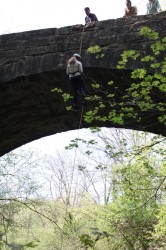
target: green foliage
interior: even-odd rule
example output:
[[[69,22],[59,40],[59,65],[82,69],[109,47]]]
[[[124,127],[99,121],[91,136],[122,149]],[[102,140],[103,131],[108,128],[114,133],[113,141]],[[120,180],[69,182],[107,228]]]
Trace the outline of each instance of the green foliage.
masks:
[[[38,245],[34,243],[36,242],[30,241],[32,242],[29,242],[23,246],[26,248],[34,248]]]
[[[161,195],[161,190],[165,189],[165,185],[161,186],[160,185],[161,177],[157,179],[157,172],[159,171],[153,163],[146,160],[142,158],[137,157],[136,163],[125,166],[115,170],[116,178],[117,178],[116,183],[114,194],[116,198],[115,201],[106,208],[106,211],[109,215],[110,226],[113,225],[112,231],[117,234],[119,230],[121,232],[121,236],[119,236],[119,241],[123,244],[119,247],[116,242],[116,249],[123,249],[122,246],[123,245],[124,249],[147,249],[152,240],[153,227],[157,222],[156,217],[158,205]],[[161,189],[158,190],[159,185]]]
[[[158,222],[155,226],[155,231],[153,233],[153,241],[152,245],[159,247],[156,249],[163,249],[165,248],[166,240],[166,236],[165,238],[166,234],[166,204],[164,199],[163,205],[159,208],[159,212],[157,216]]]
[[[148,27],[144,26],[146,27],[141,28],[140,33],[140,35],[142,35],[149,39],[155,40],[159,39],[159,34],[156,32],[152,30]]]
[[[15,199],[5,203],[1,202],[0,207],[1,211],[0,218],[0,236],[1,248],[8,250],[12,244],[26,249],[33,248],[37,250],[49,250],[53,249],[76,250],[116,250],[139,250],[150,249],[150,246],[157,247],[162,247],[165,243],[165,216],[166,160],[166,150],[164,146],[165,139],[158,136],[151,136],[147,141],[147,134],[132,132],[132,139],[127,139],[129,135],[125,132],[122,137],[119,136],[120,131],[113,130],[109,141],[106,133],[97,128],[91,128],[92,132],[99,133],[99,137],[104,145],[95,138],[85,139],[77,138],[70,143],[67,149],[78,149],[81,144],[85,146],[84,156],[85,154],[90,161],[96,154],[97,156],[92,163],[85,164],[84,160],[74,167],[79,170],[69,173],[70,168],[61,167],[63,169],[53,167],[51,174],[51,180],[60,173],[60,190],[61,196],[56,199],[45,199],[19,200]],[[91,185],[101,198],[103,195],[103,190],[101,193],[102,179],[105,187],[105,200],[101,203],[97,203],[94,198],[93,194],[88,192],[87,176],[91,181]],[[79,180],[76,178],[79,172],[83,182],[78,185]],[[12,158],[8,156],[7,161],[13,166]],[[64,176],[68,175],[69,182],[63,182]],[[72,175],[76,177],[69,186]],[[66,190],[66,195],[63,194],[63,185]],[[85,189],[82,189],[82,185],[85,181]],[[58,190],[59,186],[55,183],[56,191]],[[100,158],[99,149],[103,154]],[[76,189],[76,196],[72,193]],[[117,131],[118,138],[114,137]],[[5,224],[3,219],[8,218]],[[64,163],[64,157],[60,160]]]
[[[118,94],[120,92],[116,83],[110,79],[108,83],[105,87],[101,84],[93,82],[91,86],[93,90],[93,94],[86,97],[87,105],[86,111],[83,116],[84,121],[90,124],[95,121],[108,122],[121,125],[122,126],[129,118],[139,123],[151,114],[155,114],[158,120],[157,122],[165,124],[165,117],[166,105],[164,99],[162,96],[166,91],[166,75],[165,77],[166,69],[166,57],[162,58],[166,48],[166,37],[160,39],[159,33],[150,29],[149,27],[143,27],[140,31],[140,36],[144,36],[149,42],[149,47],[145,50],[149,52],[147,54],[133,50],[123,51],[121,58],[117,65],[117,69],[126,69],[130,63],[130,66],[136,62],[140,66],[131,71],[131,84],[122,93]],[[88,52],[95,55],[98,57],[102,57],[102,49],[97,45],[88,48]],[[67,102],[72,98],[70,94],[64,92],[60,89],[56,88],[53,90],[59,93],[63,93],[62,96],[65,102]],[[71,105],[66,105],[67,111],[72,109]],[[157,99],[161,94],[161,100]]]
[[[90,235],[86,234],[84,234],[79,237],[80,239],[81,244],[85,247],[92,247],[90,248],[94,249],[94,244],[95,244]]]
[[[55,88],[51,90],[51,92],[62,93],[62,95],[64,102],[66,102],[73,97],[68,93],[63,93],[62,89],[58,88]]]
[[[96,119],[96,114],[99,112],[96,110],[91,110],[87,112],[86,113],[84,117],[84,120],[88,123],[92,123],[92,121]]]
[[[94,46],[89,47],[87,51],[91,54],[97,55],[96,56],[96,58],[100,58],[104,57],[104,54],[100,53],[102,52],[102,48],[101,50],[100,46],[96,45]]]
[[[165,124],[165,115],[166,105],[164,101],[157,103],[154,96],[154,92],[159,93],[166,93],[166,78],[165,74],[166,70],[166,58],[162,61],[158,61],[158,56],[165,51],[166,45],[166,38],[160,39],[159,34],[147,27],[143,27],[140,31],[140,35],[144,36],[148,39],[155,41],[148,48],[152,51],[146,55],[142,55],[134,50],[124,51],[121,56],[122,60],[118,62],[117,69],[123,69],[130,63],[136,61],[140,63],[142,67],[134,69],[131,73],[131,79],[133,79],[133,83],[131,83],[130,87],[126,89],[122,97],[120,102],[116,102],[116,85],[113,81],[109,81],[108,84],[112,89],[111,93],[106,90],[103,90],[102,86],[98,84],[92,84],[93,90],[99,93],[92,96],[88,96],[87,101],[94,103],[94,108],[86,112],[84,116],[84,120],[89,123],[91,123],[96,120],[101,121],[109,121],[115,124],[123,125],[125,120],[129,117],[135,120],[139,123],[142,119],[141,112],[149,112],[153,113],[157,109],[159,114],[158,117],[158,122]],[[100,93],[102,93],[102,97],[101,97]],[[103,99],[103,93],[105,96]],[[95,48],[94,51],[95,54]]]
[[[91,85],[93,86],[92,87],[95,89],[99,89],[100,87],[100,85],[96,83]]]
[[[143,79],[145,76],[147,72],[145,69],[137,69],[133,71],[131,75],[131,78],[136,79],[136,78]]]
[[[117,68],[120,69],[124,69],[126,65],[130,58],[131,59],[135,60],[141,55],[134,50],[130,50],[128,51],[124,51],[121,56],[122,58],[122,60],[118,62]]]
[[[4,244],[3,241],[0,240],[0,249],[3,249]]]
[[[62,89],[58,88],[55,88],[50,91],[52,92],[63,93]]]
[[[89,49],[88,47],[88,52],[92,54],[95,54],[101,52],[101,48],[97,45],[93,46],[92,45]]]

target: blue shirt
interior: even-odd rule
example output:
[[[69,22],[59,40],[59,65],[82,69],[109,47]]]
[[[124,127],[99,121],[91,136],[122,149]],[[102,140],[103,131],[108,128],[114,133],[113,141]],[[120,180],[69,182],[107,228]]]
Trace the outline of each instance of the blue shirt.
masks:
[[[88,17],[87,15],[85,18],[85,23],[90,23],[95,21],[99,21],[98,20],[95,14],[90,13]]]
[[[151,3],[150,0],[147,4],[147,14],[153,14],[157,13],[161,11],[161,8],[158,0],[153,0]]]

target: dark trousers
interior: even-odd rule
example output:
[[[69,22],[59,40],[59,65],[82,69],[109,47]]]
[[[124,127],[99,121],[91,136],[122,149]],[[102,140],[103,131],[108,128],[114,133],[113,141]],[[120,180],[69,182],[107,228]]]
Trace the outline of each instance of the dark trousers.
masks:
[[[84,82],[83,76],[80,75],[80,76],[71,77],[70,79],[73,90],[74,102],[75,105],[79,104],[78,103],[78,96],[81,95],[82,99],[82,103],[85,103],[85,95],[86,97]]]

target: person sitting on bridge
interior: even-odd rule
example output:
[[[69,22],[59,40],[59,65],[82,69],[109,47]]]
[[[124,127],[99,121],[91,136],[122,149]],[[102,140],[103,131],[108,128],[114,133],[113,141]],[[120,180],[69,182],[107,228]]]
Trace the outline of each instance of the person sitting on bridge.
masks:
[[[145,14],[155,14],[162,11],[161,8],[160,4],[158,0],[148,0],[147,7],[147,13]]]
[[[137,7],[136,6],[132,6],[132,4],[130,0],[126,0],[126,5],[124,17],[135,16],[137,15]]]
[[[69,77],[73,89],[74,101],[74,109],[78,109],[78,95],[81,94],[82,98],[82,105],[85,105],[85,98],[86,94],[85,93],[84,80],[82,75],[83,71],[83,69],[82,64],[80,60],[81,60],[81,56],[79,54],[75,54],[68,60],[66,72]]]
[[[84,9],[86,14],[85,21],[85,27],[90,27],[94,26],[95,22],[99,20],[98,19],[95,14],[94,14],[90,12],[90,8],[88,7],[87,7]]]

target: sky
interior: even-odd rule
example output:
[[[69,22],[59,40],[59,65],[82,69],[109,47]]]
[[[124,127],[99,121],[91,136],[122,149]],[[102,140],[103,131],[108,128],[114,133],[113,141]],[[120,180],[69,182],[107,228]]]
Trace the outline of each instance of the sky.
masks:
[[[42,138],[26,144],[22,147],[24,151],[25,150],[33,150],[37,151],[42,154],[52,155],[52,156],[56,155],[57,151],[60,152],[62,152],[66,146],[67,146],[70,144],[71,140],[73,140],[77,138],[80,138],[88,140],[88,138],[92,138],[92,135],[88,129],[80,129],[78,130],[74,130],[66,132],[58,133],[54,135],[50,136],[47,136]]]
[[[85,7],[90,7],[92,13],[95,13],[99,20],[99,21],[103,20],[119,18],[123,16],[124,12],[125,4],[126,0],[101,0],[103,1],[95,0],[36,0],[0,0],[0,34],[20,32],[25,31],[39,29],[56,27],[57,28],[77,24],[84,24],[85,13],[84,10]],[[147,0],[132,0],[132,6],[136,5],[138,9],[138,14],[141,15],[146,13],[146,4]]]

